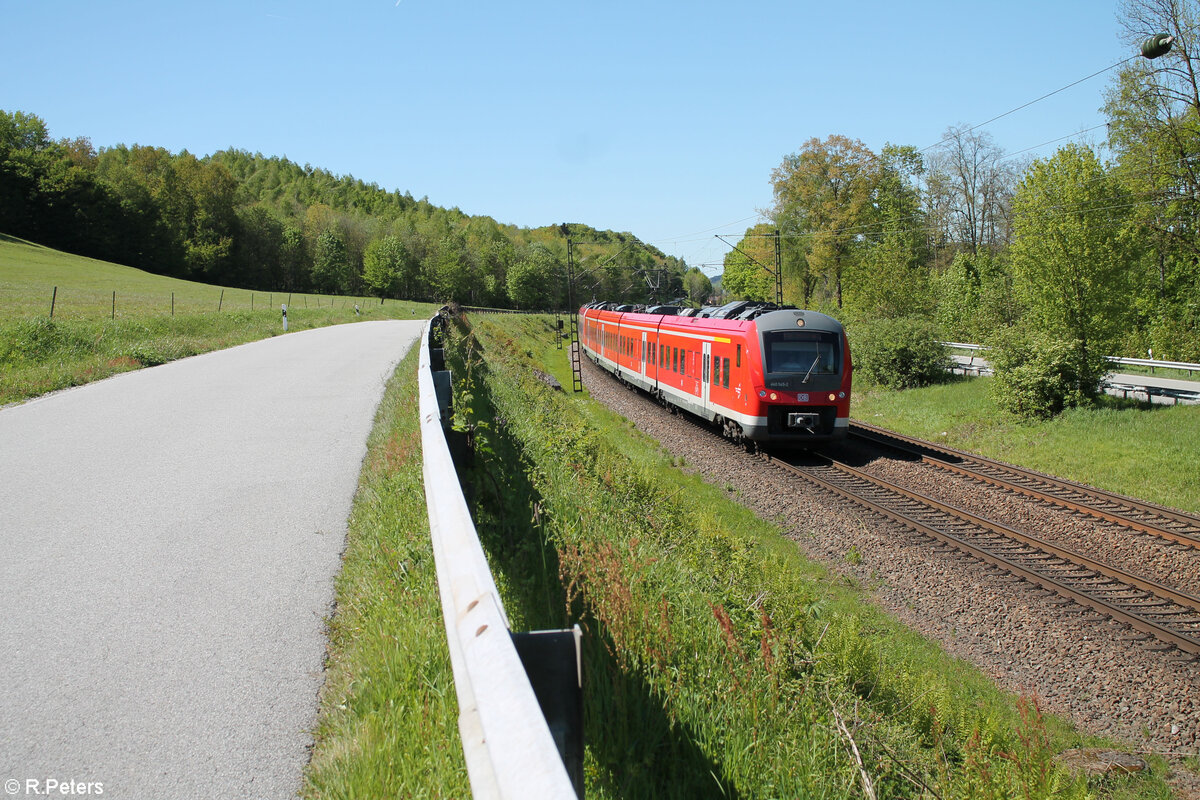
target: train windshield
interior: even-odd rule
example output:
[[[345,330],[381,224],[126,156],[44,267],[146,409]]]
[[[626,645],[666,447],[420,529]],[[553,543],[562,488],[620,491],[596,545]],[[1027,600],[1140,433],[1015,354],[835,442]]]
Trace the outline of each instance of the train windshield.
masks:
[[[839,337],[836,333],[813,331],[775,331],[764,334],[767,373],[798,373],[806,375],[836,375],[840,370],[839,347]]]

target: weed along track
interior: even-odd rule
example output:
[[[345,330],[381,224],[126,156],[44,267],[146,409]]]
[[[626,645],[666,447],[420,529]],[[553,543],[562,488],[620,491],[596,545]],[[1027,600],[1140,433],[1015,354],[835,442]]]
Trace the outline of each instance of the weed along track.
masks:
[[[1083,730],[1122,738],[1147,751],[1191,753],[1200,742],[1200,639],[1200,552],[1193,546],[1091,514],[957,474],[854,436],[835,453],[841,465],[798,459],[804,483],[777,457],[753,457],[706,429],[666,413],[646,397],[627,390],[585,361],[584,377],[592,396],[632,421],[677,459],[783,530],[806,553],[847,576],[905,624],[940,643],[947,652],[971,662],[1010,691],[1036,697],[1045,708],[1071,717]],[[1144,511],[1122,511],[1143,526],[1152,527]],[[1189,532],[1186,521],[1161,525],[1183,536]],[[841,493],[855,493],[859,498],[849,502]]]

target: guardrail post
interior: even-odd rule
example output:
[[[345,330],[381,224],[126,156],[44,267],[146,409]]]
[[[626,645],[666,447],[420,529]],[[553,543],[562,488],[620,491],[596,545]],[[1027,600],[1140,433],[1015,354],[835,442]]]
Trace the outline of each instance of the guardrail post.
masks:
[[[515,632],[510,634],[577,795],[580,800],[584,797],[583,770],[584,749],[581,645],[582,631],[576,624],[572,629],[529,632]]]

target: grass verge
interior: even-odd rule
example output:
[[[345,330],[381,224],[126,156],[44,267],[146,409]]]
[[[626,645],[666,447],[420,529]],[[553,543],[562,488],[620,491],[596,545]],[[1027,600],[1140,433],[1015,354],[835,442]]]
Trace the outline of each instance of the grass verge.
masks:
[[[1157,406],[1103,397],[1097,407],[1069,409],[1051,420],[1029,422],[1006,413],[997,408],[989,392],[990,377],[961,379],[929,387],[900,391],[856,383],[851,416],[869,423],[1113,491],[1200,514],[1200,472],[1191,467],[1196,442],[1200,440],[1200,406]]]
[[[444,632],[424,498],[416,377],[418,346],[414,347],[398,367],[384,394],[370,438],[350,521],[343,563],[337,582],[337,607],[330,624],[326,680],[322,693],[315,745],[302,792],[308,798],[465,797],[470,796],[457,726],[457,705]]]
[[[476,444],[471,477],[476,517],[514,627],[534,630],[580,622],[585,628],[586,781],[588,797],[858,797],[870,786],[879,797],[1167,797],[1160,764],[1148,774],[1092,782],[1068,774],[1053,761],[1056,751],[1086,743],[1068,725],[1040,714],[1034,699],[1008,697],[971,667],[953,659],[872,607],[854,589],[805,559],[773,526],[726,499],[721,491],[675,469],[661,448],[632,431],[627,423],[587,400],[549,388],[534,371],[561,373],[565,359],[555,346],[549,321],[536,317],[474,316],[447,347],[456,379],[456,413]]]

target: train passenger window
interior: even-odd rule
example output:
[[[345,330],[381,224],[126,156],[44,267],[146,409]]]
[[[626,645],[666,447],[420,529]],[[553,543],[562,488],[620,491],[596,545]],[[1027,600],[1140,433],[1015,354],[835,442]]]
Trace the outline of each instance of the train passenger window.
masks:
[[[671,361],[672,365],[672,372],[678,372],[678,348],[671,346],[672,357]]]
[[[723,370],[722,385],[725,389],[729,387],[730,369],[730,362],[727,357],[723,359]]]
[[[742,347],[739,343],[736,348],[736,366],[740,368],[741,366],[741,355]]]

